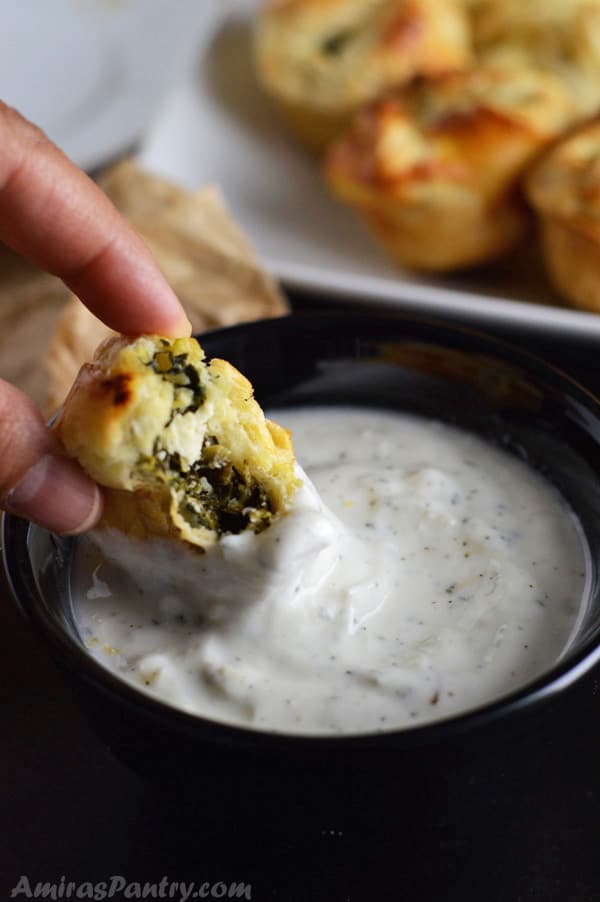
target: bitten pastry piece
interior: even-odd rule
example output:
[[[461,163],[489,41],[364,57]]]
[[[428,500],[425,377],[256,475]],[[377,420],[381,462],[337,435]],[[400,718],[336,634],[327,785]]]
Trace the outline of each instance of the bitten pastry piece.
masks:
[[[529,201],[539,215],[539,220],[543,252],[551,279],[560,293],[575,306],[600,312],[600,120],[594,120],[571,133],[552,147],[528,173],[525,186]]]
[[[474,46],[479,59],[499,63],[534,67],[555,74],[569,90],[580,114],[589,115],[600,108],[600,0],[477,0],[471,6]]]
[[[331,148],[324,165],[324,176],[335,194],[361,212],[385,247],[404,266],[427,270],[450,270],[489,261],[510,250],[522,237],[530,221],[519,191],[519,179],[526,164],[573,118],[573,107],[558,79],[536,71],[478,67],[466,72],[452,74],[417,84],[371,103],[359,114],[348,132]]]
[[[275,99],[294,130],[310,149],[320,151],[340,132],[359,105],[393,86],[405,84],[417,75],[430,75],[463,67],[471,61],[470,35],[466,13],[456,0],[273,0],[265,5],[257,21],[255,36],[255,56],[259,78],[268,93]]]
[[[264,417],[248,380],[225,360],[214,359],[208,364],[201,346],[192,338],[172,340],[146,336],[135,339],[111,338],[100,346],[92,364],[83,366],[65,403],[55,427],[69,456],[75,457],[94,479],[107,488],[103,526],[114,526],[134,536],[175,536],[204,549],[226,534],[236,534],[248,529],[258,532],[269,526],[273,518],[286,512],[298,485],[290,433]]]

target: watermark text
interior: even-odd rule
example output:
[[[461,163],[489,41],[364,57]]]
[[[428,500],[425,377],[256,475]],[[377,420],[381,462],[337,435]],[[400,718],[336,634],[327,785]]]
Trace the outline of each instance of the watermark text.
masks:
[[[144,899],[151,900],[160,899],[172,902],[187,902],[200,899],[245,900],[252,900],[252,888],[250,884],[238,882],[195,882],[173,881],[166,877],[157,882],[148,882],[130,881],[119,875],[113,875],[102,881],[93,882],[89,881],[77,882],[62,876],[58,882],[33,881],[26,875],[21,875],[18,881],[11,891],[11,899],[44,899],[53,900],[74,899],[109,900]]]

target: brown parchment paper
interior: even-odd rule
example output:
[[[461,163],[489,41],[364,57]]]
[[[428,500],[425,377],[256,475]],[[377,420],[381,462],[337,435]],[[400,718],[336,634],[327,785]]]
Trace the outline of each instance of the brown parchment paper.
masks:
[[[100,180],[101,187],[146,241],[166,277],[181,300],[196,332],[216,327],[287,313],[287,305],[275,282],[260,266],[250,242],[232,219],[218,190],[209,186],[192,193],[140,168],[133,160],[127,160],[108,170]],[[11,381],[24,390],[49,414],[55,411],[64,398],[82,363],[90,359],[99,341],[111,333],[57,279],[29,266],[4,248],[0,248],[0,377]]]

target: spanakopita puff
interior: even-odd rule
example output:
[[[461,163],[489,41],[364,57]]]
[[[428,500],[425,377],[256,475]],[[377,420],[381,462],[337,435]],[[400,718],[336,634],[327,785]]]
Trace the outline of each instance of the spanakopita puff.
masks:
[[[521,240],[529,225],[529,217],[519,191],[519,180],[527,163],[573,119],[571,99],[556,78],[533,70],[480,67],[423,81],[372,102],[358,114],[350,129],[331,147],[324,164],[325,177],[336,196],[360,210],[386,249],[404,266],[426,270],[450,270],[490,261],[504,254]]]
[[[600,121],[596,119],[580,127],[553,145],[528,173],[525,186],[528,199],[538,215],[544,259],[551,279],[561,295],[577,307],[600,312]]]
[[[600,106],[600,0],[478,0],[470,6],[475,53],[483,61],[538,68],[558,76],[571,94],[580,115],[586,116],[596,112]]]
[[[103,526],[116,527],[134,536],[177,536],[200,548],[207,548],[223,535],[265,529],[275,517],[287,511],[298,484],[290,432],[268,420],[254,398],[251,383],[228,362],[216,358],[207,363],[202,347],[192,338],[170,340],[150,335],[132,339],[120,337],[107,340],[99,348],[93,362],[82,367],[54,427],[69,455],[77,459],[90,476],[106,488]]]
[[[467,17],[457,0],[275,0],[264,6],[258,17],[255,32],[255,56],[259,80],[280,107],[294,130],[309,148],[320,151],[339,133],[358,106],[389,88],[406,83],[418,75],[429,75],[464,67],[471,59],[470,35]]]

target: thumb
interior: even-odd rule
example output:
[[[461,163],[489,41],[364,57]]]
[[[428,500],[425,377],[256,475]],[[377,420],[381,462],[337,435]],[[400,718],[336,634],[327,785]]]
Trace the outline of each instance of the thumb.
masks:
[[[0,508],[37,523],[56,532],[71,534],[83,532],[95,525],[102,512],[102,497],[99,488],[82,470],[78,464],[65,456],[57,439],[44,423],[39,411],[28,397],[13,386],[0,379]]]

